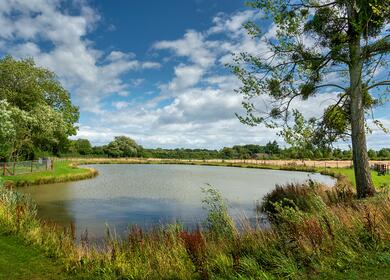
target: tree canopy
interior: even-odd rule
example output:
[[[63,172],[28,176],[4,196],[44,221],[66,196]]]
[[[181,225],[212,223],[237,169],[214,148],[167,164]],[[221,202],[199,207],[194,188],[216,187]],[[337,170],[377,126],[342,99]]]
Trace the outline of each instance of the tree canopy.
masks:
[[[116,138],[105,147],[105,151],[109,156],[114,157],[137,157],[142,155],[142,150],[143,150],[142,146],[138,145],[134,140],[128,137],[124,136],[117,136]]]
[[[359,196],[371,195],[374,191],[369,171],[365,134],[369,127],[366,120],[374,107],[383,104],[390,84],[387,62],[390,51],[390,35],[386,27],[390,20],[390,1],[368,0],[302,0],[292,1],[256,0],[249,3],[250,7],[261,10],[266,16],[263,23],[276,30],[275,36],[264,40],[267,45],[266,50],[258,53],[241,53],[235,55],[235,63],[231,65],[232,70],[243,83],[238,90],[244,97],[243,105],[246,110],[246,115],[238,116],[243,123],[250,125],[264,124],[273,128],[280,126],[289,128],[291,112],[298,100],[303,101],[327,92],[334,92],[333,103],[326,108],[321,116],[311,120],[316,134],[313,144],[324,147],[340,139],[346,140],[351,136],[355,173]],[[258,38],[264,35],[256,22],[249,22],[245,25],[251,37]],[[266,96],[267,107],[259,109],[257,97]],[[373,123],[383,128],[380,122],[374,118]]]
[[[0,115],[4,117],[3,121],[0,124],[0,138],[2,141],[0,155],[3,159],[17,159],[21,157],[32,157],[43,152],[54,153],[58,152],[67,140],[68,136],[76,134],[76,128],[75,124],[79,116],[78,108],[72,105],[69,92],[63,88],[54,73],[46,69],[36,66],[32,59],[27,59],[17,60],[9,56],[0,59]]]

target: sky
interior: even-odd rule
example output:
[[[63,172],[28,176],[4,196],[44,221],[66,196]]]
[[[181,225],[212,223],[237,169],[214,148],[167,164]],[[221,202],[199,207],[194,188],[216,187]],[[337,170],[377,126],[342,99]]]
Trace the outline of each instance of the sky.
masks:
[[[259,21],[262,13],[249,9],[241,0],[152,0],[148,1],[104,0],[74,0],[70,1],[52,0],[2,0],[0,4],[0,55],[10,54],[17,58],[32,57],[38,65],[54,71],[63,85],[71,94],[72,102],[80,108],[79,132],[74,138],[87,138],[95,145],[102,145],[112,141],[115,136],[124,135],[129,136],[145,147],[178,148],[207,148],[218,149],[222,147],[243,144],[264,144],[275,139],[283,146],[283,140],[278,137],[275,130],[268,129],[263,126],[249,127],[240,123],[234,113],[242,113],[242,96],[234,92],[241,84],[224,65],[232,61],[232,53],[246,52],[257,54],[266,48],[264,40],[275,36],[273,25],[269,23],[263,24],[264,37],[255,40],[249,37],[242,25],[249,20]],[[294,105],[308,117],[318,115],[334,98],[334,92],[328,92]],[[372,148],[390,147],[390,135],[375,129],[368,137],[368,146]],[[390,103],[374,112],[376,117],[390,129]]]

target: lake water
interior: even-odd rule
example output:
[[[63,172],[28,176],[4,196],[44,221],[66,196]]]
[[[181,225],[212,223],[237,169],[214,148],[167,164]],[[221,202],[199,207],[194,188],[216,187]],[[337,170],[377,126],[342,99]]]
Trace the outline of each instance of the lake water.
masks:
[[[67,227],[72,223],[76,226],[76,233],[78,237],[86,228],[91,239],[103,237],[107,223],[111,229],[115,229],[118,235],[124,235],[130,225],[137,225],[145,229],[177,221],[181,223],[188,228],[192,228],[202,222],[206,215],[201,202],[204,197],[201,188],[210,185],[214,188],[219,190],[227,201],[231,215],[236,218],[244,215],[250,219],[254,219],[256,215],[254,210],[256,202],[275,187],[275,184],[283,184],[289,182],[302,182],[311,179],[333,186],[334,181],[331,177],[303,172],[206,166],[184,165],[120,164],[110,164],[106,165],[88,165],[98,170],[100,174],[96,178],[82,181],[35,186],[20,188],[21,192],[29,194],[37,202],[39,215],[44,219],[56,222]]]

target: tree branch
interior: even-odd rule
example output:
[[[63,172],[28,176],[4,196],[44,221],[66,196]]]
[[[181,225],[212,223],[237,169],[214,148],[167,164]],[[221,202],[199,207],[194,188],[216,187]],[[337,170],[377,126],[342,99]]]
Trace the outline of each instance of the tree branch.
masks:
[[[390,43],[389,38],[390,40],[390,35],[386,35],[386,36],[380,39],[372,44],[367,46],[363,48],[363,57],[368,58],[374,55],[390,53]]]
[[[314,88],[330,87],[335,87],[340,89],[344,91],[346,91],[346,88],[343,87],[339,85],[335,84],[322,84],[324,85],[319,85]]]
[[[371,85],[367,87],[367,90],[369,90],[375,87],[380,86],[390,86],[390,80],[386,80],[379,82]]]

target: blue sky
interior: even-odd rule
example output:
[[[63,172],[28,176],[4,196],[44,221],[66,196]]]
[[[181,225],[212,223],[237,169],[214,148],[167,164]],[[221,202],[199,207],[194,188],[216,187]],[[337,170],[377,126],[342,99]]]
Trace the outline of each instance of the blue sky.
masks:
[[[240,85],[236,78],[229,73],[224,65],[232,60],[231,52],[245,51],[253,53],[260,52],[266,48],[264,41],[249,38],[242,26],[245,21],[258,19],[260,14],[243,6],[245,1],[231,0],[194,0],[140,1],[76,0],[72,1],[50,0],[8,0],[0,2],[0,53],[21,57],[32,56],[38,64],[55,71],[63,84],[71,93],[73,102],[79,106],[81,113],[78,137],[87,138],[97,145],[105,144],[118,135],[128,135],[146,147],[194,147],[217,148],[238,144],[255,143],[264,144],[270,140],[276,139],[281,143],[275,132],[262,126],[251,128],[240,124],[233,113],[242,112],[241,105],[242,98],[233,91]],[[294,105],[308,116],[316,116],[328,103],[333,93],[328,93],[311,100]],[[370,147],[390,147],[390,136],[375,129],[368,142]],[[386,126],[390,128],[390,105],[375,111],[376,115]],[[272,37],[276,31],[270,26],[262,26],[267,37]]]

